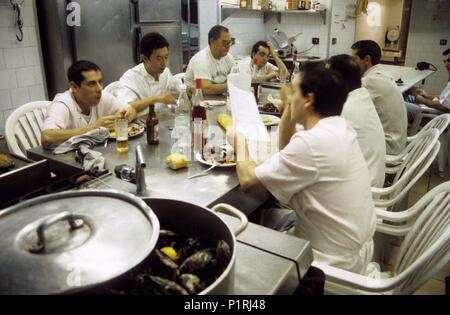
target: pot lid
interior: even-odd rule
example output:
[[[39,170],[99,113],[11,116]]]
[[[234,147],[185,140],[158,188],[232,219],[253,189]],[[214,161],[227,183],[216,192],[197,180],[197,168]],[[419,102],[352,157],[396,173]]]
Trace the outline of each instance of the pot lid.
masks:
[[[121,275],[137,265],[150,254],[156,244],[159,233],[159,222],[151,209],[140,199],[130,194],[112,190],[83,190],[53,194],[29,200],[0,212],[0,294],[51,294],[75,292],[97,285]]]

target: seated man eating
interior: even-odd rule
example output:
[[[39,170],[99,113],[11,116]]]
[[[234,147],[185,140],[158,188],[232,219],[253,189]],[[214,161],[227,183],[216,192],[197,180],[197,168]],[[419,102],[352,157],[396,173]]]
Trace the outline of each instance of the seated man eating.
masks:
[[[258,166],[250,160],[244,135],[238,133],[234,138],[237,142],[236,149],[238,158],[237,165],[237,173],[242,189],[246,192],[257,192],[267,190],[287,209],[268,209],[263,215],[263,221],[288,226],[295,220],[295,236],[311,241],[315,260],[333,266],[357,273],[365,273],[373,254],[373,237],[375,230],[376,218],[370,188],[370,178],[368,168],[358,144],[356,133],[340,115],[347,96],[346,89],[341,76],[336,72],[319,67],[305,65],[302,73],[295,78],[292,84],[293,94],[288,102],[282,108],[282,117],[279,129],[279,152],[270,159]],[[296,123],[303,125],[304,130],[296,131]],[[281,218],[291,222],[280,222]]]
[[[54,144],[60,144],[72,137],[83,134],[100,127],[105,127],[113,130],[116,117],[125,117],[130,121],[134,120],[137,115],[135,109],[123,101],[121,101],[110,94],[102,91],[102,74],[100,68],[94,63],[87,61],[76,61],[68,70],[68,80],[71,88],[67,91],[56,95],[52,103],[48,109],[43,128],[42,137],[42,143],[44,147]]]

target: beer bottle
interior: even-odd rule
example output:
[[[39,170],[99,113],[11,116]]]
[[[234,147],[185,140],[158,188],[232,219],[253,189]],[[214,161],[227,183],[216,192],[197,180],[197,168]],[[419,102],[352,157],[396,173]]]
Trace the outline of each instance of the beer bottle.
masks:
[[[147,143],[151,145],[158,144],[159,142],[159,127],[158,125],[159,121],[157,117],[155,112],[154,105],[149,105],[149,113],[147,117],[146,123],[147,131]]]

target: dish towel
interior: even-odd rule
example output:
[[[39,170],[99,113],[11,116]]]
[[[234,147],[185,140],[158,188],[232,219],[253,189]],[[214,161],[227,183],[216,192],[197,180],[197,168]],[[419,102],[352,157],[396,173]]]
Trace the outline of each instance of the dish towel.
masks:
[[[86,145],[89,149],[94,147],[95,145],[103,143],[109,136],[109,130],[104,127],[100,127],[100,128],[92,130],[85,134],[73,137],[69,139],[55,148],[53,152],[55,154],[62,154],[78,149],[82,144]]]
[[[103,171],[105,164],[105,160],[101,152],[91,150],[95,145],[103,143],[109,136],[109,130],[104,127],[100,127],[82,135],[73,137],[56,147],[53,152],[55,154],[61,154],[76,150],[75,159],[78,162],[82,163],[84,170],[96,173]]]

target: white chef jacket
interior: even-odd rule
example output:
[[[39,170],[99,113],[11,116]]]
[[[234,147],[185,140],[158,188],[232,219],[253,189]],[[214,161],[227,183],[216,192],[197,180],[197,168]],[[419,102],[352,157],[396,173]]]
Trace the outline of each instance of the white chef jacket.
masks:
[[[250,57],[246,57],[239,62],[239,68],[241,69],[245,69],[245,72],[249,74],[253,77],[261,77],[270,74],[275,71],[278,71],[278,68],[274,65],[268,62],[263,66],[259,68],[253,64],[252,60]]]
[[[81,109],[73,97],[71,90],[67,91],[56,95],[47,112],[44,123],[43,130],[56,129],[75,129],[85,127],[94,124],[101,117],[112,115],[128,107],[127,103],[115,97],[107,92],[103,91],[99,104],[91,108],[90,116],[83,115]]]
[[[181,81],[174,78],[168,67],[160,75],[157,82],[154,77],[147,72],[143,63],[141,63],[136,66],[126,71],[120,79],[118,88],[115,93],[117,97],[129,103],[130,102],[144,99],[148,97],[160,95],[172,91],[180,91]],[[155,108],[158,109],[165,106],[158,103]],[[146,111],[142,111],[143,114]]]
[[[334,116],[320,120],[312,130],[296,132],[283,150],[255,169],[256,176],[260,181],[278,200],[296,213],[296,226],[295,233],[299,237],[310,241],[314,252],[314,259],[327,264],[358,273],[365,273],[367,265],[371,261],[373,253],[373,237],[375,230],[376,218],[370,188],[369,172],[358,144],[355,132],[342,117]]]
[[[392,155],[397,155],[405,148],[407,139],[407,112],[403,97],[394,80],[391,76],[383,71],[380,65],[375,65],[365,72],[362,81],[362,85],[368,90],[376,109],[383,127],[385,135],[386,147],[386,153]]]
[[[209,46],[208,46],[197,53],[192,57],[187,68],[185,78],[185,82],[187,86],[195,87],[195,79],[201,79],[208,80],[215,84],[221,84],[227,82],[227,77],[231,70],[234,65],[234,61],[233,57],[229,54],[219,60],[214,57],[211,52]]]
[[[385,179],[385,171],[386,149],[384,131],[380,120],[370,96],[369,92],[364,87],[351,91],[348,96],[343,108],[342,115],[356,132],[358,142],[368,166],[371,180],[371,187],[383,187]]]

